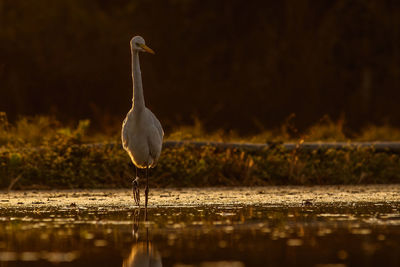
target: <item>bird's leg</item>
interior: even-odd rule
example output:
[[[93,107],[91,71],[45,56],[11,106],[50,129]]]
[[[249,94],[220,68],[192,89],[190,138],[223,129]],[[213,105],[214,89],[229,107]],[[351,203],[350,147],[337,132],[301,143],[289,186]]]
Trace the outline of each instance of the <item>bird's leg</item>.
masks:
[[[132,188],[134,199],[136,204],[140,207],[140,197],[139,182],[139,178],[137,168],[135,165],[136,171],[136,176],[135,178],[132,182]]]
[[[148,175],[149,170],[148,169],[148,164],[146,167],[146,180],[145,195],[145,208],[147,212],[148,195],[149,190],[148,181],[148,177],[149,173]]]
[[[137,242],[138,240],[139,234],[138,236],[139,230],[140,214],[140,208],[137,209],[136,208],[133,214],[133,223],[132,234],[136,239]]]

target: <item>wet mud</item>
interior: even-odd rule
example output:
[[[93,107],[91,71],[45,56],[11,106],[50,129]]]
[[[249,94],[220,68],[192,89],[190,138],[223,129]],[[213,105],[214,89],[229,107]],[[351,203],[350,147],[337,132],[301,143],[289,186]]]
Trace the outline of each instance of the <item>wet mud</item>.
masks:
[[[335,203],[386,202],[393,202],[400,201],[400,185],[370,185],[306,186],[282,186],[260,187],[232,187],[208,188],[150,189],[149,198],[149,207],[189,207],[213,205],[289,205],[294,206],[306,203],[320,203],[331,204]],[[128,189],[99,189],[97,190],[57,190],[0,192],[0,207],[24,208],[29,207],[66,207],[70,206],[95,207],[135,208],[132,190]],[[142,204],[144,204],[144,189],[141,193]]]

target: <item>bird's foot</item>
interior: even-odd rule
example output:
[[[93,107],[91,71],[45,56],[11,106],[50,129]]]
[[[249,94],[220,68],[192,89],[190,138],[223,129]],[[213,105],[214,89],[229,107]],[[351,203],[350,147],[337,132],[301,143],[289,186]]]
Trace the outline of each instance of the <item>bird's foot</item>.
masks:
[[[134,199],[136,204],[140,207],[140,198],[139,181],[139,177],[136,177],[132,182],[132,188]]]

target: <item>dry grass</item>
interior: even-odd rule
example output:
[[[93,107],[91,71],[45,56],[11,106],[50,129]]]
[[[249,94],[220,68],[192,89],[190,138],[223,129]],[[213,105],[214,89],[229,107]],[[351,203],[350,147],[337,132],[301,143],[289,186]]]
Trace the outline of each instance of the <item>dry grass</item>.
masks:
[[[193,126],[181,127],[166,136],[168,140],[203,140],[253,142],[277,142],[273,148],[255,153],[237,149],[219,150],[214,147],[196,148],[190,145],[164,149],[158,165],[152,172],[151,186],[174,186],[257,185],[286,184],[333,184],[400,183],[400,155],[377,153],[371,148],[354,148],[346,151],[330,149],[307,152],[299,150],[287,151],[278,143],[288,141],[332,141],[355,140],[359,141],[392,140],[399,140],[400,130],[389,126],[371,126],[353,137],[344,135],[343,123],[325,120],[317,125],[311,127],[303,134],[294,133],[285,126],[253,136],[240,137],[236,134],[219,131],[208,134],[198,120]],[[119,146],[81,146],[87,142],[118,142],[119,135],[112,136],[97,134],[93,136],[87,135],[89,121],[81,121],[74,127],[65,127],[55,120],[45,117],[22,118],[13,125],[9,124],[3,114],[0,121],[0,187],[5,188],[76,188],[129,187],[134,170],[129,158]]]

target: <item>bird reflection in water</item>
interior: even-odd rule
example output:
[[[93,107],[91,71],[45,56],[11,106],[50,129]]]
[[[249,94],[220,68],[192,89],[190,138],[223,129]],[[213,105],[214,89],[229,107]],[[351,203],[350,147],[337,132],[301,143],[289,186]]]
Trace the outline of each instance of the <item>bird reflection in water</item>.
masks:
[[[140,213],[140,209],[136,209],[133,215],[133,225],[132,234],[135,239],[135,243],[132,245],[130,253],[123,261],[123,267],[157,267],[162,266],[162,260],[161,255],[152,242],[149,241],[149,230],[146,226],[146,241],[139,241],[140,237],[139,235]],[[147,221],[147,213],[145,210],[145,221]]]

